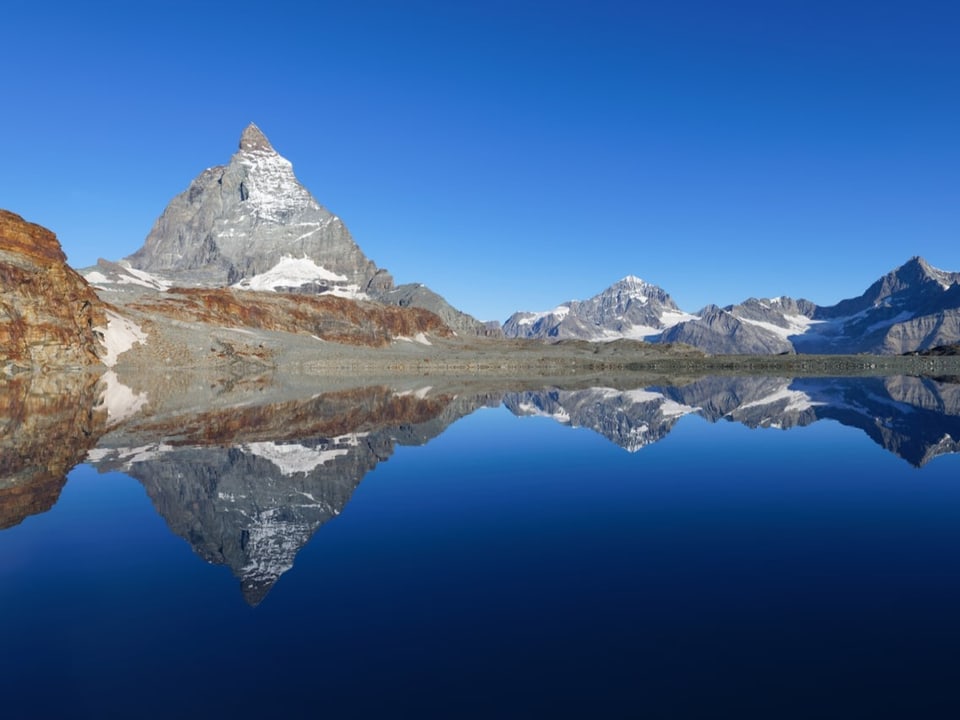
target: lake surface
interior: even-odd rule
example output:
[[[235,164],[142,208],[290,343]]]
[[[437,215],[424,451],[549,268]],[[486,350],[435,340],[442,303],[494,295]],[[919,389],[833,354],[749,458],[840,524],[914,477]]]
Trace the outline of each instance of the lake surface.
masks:
[[[7,422],[0,504],[0,686],[4,717],[957,717],[960,620],[960,385],[954,379],[886,378],[852,379],[707,378],[678,387],[550,389],[462,394],[372,388],[170,419],[144,418],[86,433],[68,460],[50,458],[78,435],[73,410],[51,409],[74,425],[34,423],[48,439],[23,436],[29,417]]]

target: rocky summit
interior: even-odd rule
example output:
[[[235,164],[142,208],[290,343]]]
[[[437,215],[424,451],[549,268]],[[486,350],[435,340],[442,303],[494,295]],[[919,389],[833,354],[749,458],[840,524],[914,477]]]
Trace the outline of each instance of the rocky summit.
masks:
[[[67,266],[65,256],[55,235],[44,227],[28,222],[12,212],[0,210],[0,361],[5,371],[57,369],[86,366],[98,363],[102,348],[98,336],[99,329],[106,328],[107,318],[103,304],[79,274]]]

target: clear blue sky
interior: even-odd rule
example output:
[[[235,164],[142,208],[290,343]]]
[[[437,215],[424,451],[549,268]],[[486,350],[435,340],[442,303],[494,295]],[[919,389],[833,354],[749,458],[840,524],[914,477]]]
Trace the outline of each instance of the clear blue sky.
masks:
[[[343,219],[366,254],[402,282],[424,282],[476,317],[502,320],[515,309],[547,309],[567,299],[589,297],[628,273],[663,286],[687,310],[759,296],[794,295],[826,304],[862,291],[872,281],[917,253],[944,270],[960,269],[960,5],[944,1],[685,0],[649,2],[551,1],[244,2],[56,2],[5,0],[1,27],[0,205],[56,231],[74,267],[125,256],[140,247],[156,216],[203,168],[228,161],[247,122],[257,123],[321,203]]]

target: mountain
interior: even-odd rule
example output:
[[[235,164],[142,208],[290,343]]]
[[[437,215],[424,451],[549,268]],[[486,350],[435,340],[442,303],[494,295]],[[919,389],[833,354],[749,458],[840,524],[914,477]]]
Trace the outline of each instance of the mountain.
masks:
[[[292,164],[278,153],[257,126],[251,123],[242,133],[238,149],[227,164],[205,169],[184,192],[175,197],[161,214],[140,249],[117,264],[102,260],[84,276],[104,292],[163,291],[172,285],[334,295],[354,299],[413,305],[439,314],[456,331],[468,334],[489,335],[489,328],[467,314],[455,310],[443,298],[416,284],[395,287],[391,275],[365,256],[340,218],[322,206],[296,178]]]
[[[0,362],[4,371],[76,368],[98,364],[103,351],[102,334],[108,323],[107,309],[80,275],[66,264],[66,258],[55,235],[48,230],[8,211],[0,210]]]
[[[238,149],[228,164],[205,169],[184,192],[174,198],[156,221],[142,248],[126,259],[132,267],[184,285],[224,286],[237,284],[249,289],[328,290],[355,295],[392,284],[391,278],[364,255],[341,220],[319,204],[294,175],[292,164],[276,152],[261,130],[251,123],[242,133]]]
[[[739,304],[721,308],[711,304],[694,315],[682,312],[662,289],[627,278],[585,303],[569,302],[547,313],[515,313],[503,326],[508,337],[550,338],[578,338],[601,341],[619,338],[643,339],[652,342],[683,343],[713,354],[767,354],[790,353],[848,354],[900,354],[960,343],[960,274],[937,269],[918,256],[873,283],[862,295],[828,306],[819,306],[809,300],[781,297],[770,299],[751,298]]]
[[[667,328],[694,317],[682,311],[665,291],[634,276],[627,276],[597,295],[585,301],[569,301],[547,312],[516,312],[502,325],[505,337],[582,339],[596,341],[626,338],[633,339],[651,339],[657,337]]]

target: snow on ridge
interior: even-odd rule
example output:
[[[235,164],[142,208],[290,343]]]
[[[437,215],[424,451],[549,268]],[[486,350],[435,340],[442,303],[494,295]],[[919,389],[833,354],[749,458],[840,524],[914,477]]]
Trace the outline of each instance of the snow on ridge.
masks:
[[[517,321],[517,325],[530,325],[535,323],[546,317],[551,316],[561,320],[569,314],[571,307],[567,304],[562,304],[549,311],[533,312],[529,313],[530,317],[523,318]]]
[[[292,163],[271,149],[249,149],[240,151],[235,157],[247,170],[247,177],[244,186],[247,194],[244,201],[256,217],[280,224],[284,222],[284,213],[290,210],[296,210],[306,207],[320,208],[313,197],[297,180],[293,172]]]
[[[120,276],[118,281],[123,284],[136,284],[162,291],[169,289],[173,284],[154,274],[132,267],[128,261],[121,261],[119,264],[130,276]]]
[[[157,275],[132,267],[129,262],[124,260],[117,263],[123,272],[117,273],[113,279],[96,270],[92,270],[82,276],[88,283],[100,285],[137,285],[163,292],[171,287],[172,283]]]
[[[774,334],[781,339],[786,340],[791,336],[797,335],[801,335],[807,332],[812,326],[822,324],[823,321],[814,320],[803,315],[785,315],[784,318],[788,323],[788,327],[784,327],[771,323],[738,316],[734,315],[741,322],[761,328]]]

